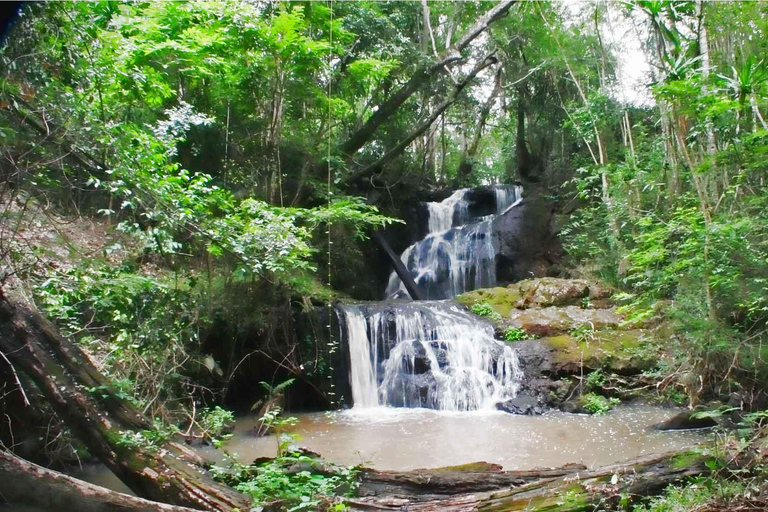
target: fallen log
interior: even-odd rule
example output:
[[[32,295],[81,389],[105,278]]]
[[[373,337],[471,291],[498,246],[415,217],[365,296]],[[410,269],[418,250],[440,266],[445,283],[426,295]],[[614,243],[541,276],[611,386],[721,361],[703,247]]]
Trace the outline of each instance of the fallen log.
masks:
[[[374,231],[371,236],[374,242],[383,250],[390,260],[396,273],[403,283],[412,299],[415,300],[422,300],[421,292],[410,273],[401,260],[391,248],[389,244],[380,232]]]
[[[479,511],[574,512],[609,509],[619,504],[622,499],[630,501],[659,492],[669,485],[696,476],[708,473],[707,458],[696,451],[686,450],[632,460],[624,463],[593,470],[577,465],[565,466],[561,468],[525,471],[501,471],[498,466],[482,463],[463,467],[397,472],[364,470],[358,498],[347,500],[351,510],[398,510],[412,512],[463,511]]]
[[[0,451],[0,494],[5,501],[12,505],[25,505],[47,510],[66,510],[82,512],[197,512],[193,509],[160,503],[114,491],[82,481],[64,474],[44,468],[20,458],[7,451]]]
[[[16,370],[27,375],[51,406],[55,413],[85,446],[137,495],[152,500],[201,510],[228,512],[234,509],[249,510],[251,503],[250,498],[212,480],[203,469],[190,462],[189,453],[183,453],[178,444],[168,443],[161,446],[146,446],[130,441],[130,434],[151,428],[152,423],[127,401],[117,396],[107,380],[101,375],[77,346],[65,337],[33,307],[0,293],[0,350]]]
[[[357,493],[359,497],[374,496],[410,496],[413,500],[424,501],[466,493],[491,491],[523,485],[533,480],[545,478],[560,477],[572,474],[578,471],[586,471],[586,467],[580,464],[569,464],[559,468],[538,470],[525,470],[503,471],[502,466],[483,462],[433,469],[421,469],[410,471],[382,471],[364,468],[361,472],[361,483]]]

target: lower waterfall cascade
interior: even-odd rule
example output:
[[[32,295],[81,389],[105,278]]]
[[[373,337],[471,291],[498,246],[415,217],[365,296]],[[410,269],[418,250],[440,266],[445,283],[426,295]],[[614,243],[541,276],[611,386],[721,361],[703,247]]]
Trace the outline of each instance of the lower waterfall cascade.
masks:
[[[494,408],[495,404],[516,396],[522,376],[516,352],[503,342],[494,339],[492,326],[458,306],[446,301],[423,301],[410,303],[374,303],[340,306],[338,313],[345,327],[350,359],[350,380],[354,407],[392,406],[397,407],[418,407],[452,411],[466,411]]]

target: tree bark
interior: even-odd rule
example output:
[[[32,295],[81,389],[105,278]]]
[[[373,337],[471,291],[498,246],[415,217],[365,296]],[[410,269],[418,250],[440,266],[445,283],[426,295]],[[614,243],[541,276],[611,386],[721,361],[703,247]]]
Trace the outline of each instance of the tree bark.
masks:
[[[129,403],[115,395],[108,382],[73,343],[59,334],[55,327],[33,308],[3,294],[0,298],[0,350],[17,370],[26,374],[47,400],[55,412],[79,440],[136,494],[149,499],[202,510],[227,512],[237,508],[247,510],[250,506],[250,499],[228,487],[216,483],[199,468],[190,463],[190,454],[180,446],[170,443],[154,448],[125,442],[125,432],[131,433],[152,427],[150,422]]]
[[[357,152],[372,136],[380,126],[391,117],[404,102],[408,99],[420,88],[429,82],[450,64],[461,59],[461,53],[466,47],[495,21],[505,16],[516,0],[502,0],[480,18],[449,48],[444,51],[437,62],[423,65],[416,70],[408,81],[404,84],[393,94],[377,106],[374,114],[339,147],[342,154],[350,156]]]
[[[155,502],[117,492],[79,480],[55,471],[49,470],[24,460],[6,451],[0,451],[0,493],[7,503],[14,505],[18,504],[36,507],[45,510],[68,510],[82,512],[193,512],[194,509]]]
[[[411,472],[363,471],[359,497],[349,501],[353,510],[406,510],[410,512],[493,510],[539,512],[580,512],[615,505],[623,494],[631,501],[661,491],[669,485],[708,472],[706,457],[688,450],[637,459],[591,471],[580,465],[570,465],[554,469],[519,471],[502,471],[498,465],[483,463],[433,470],[416,470]]]

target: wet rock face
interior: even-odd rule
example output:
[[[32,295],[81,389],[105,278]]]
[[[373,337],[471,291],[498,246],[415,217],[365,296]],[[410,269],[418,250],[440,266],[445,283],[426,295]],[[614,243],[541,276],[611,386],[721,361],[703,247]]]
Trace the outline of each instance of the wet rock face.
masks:
[[[611,306],[609,298],[611,292],[601,284],[579,279],[566,279],[546,277],[522,280],[504,287],[499,287],[480,289],[464,293],[456,297],[457,302],[470,306],[477,303],[488,303],[500,314],[505,317],[515,309],[543,308],[553,306],[583,305],[586,303],[597,309],[603,309]]]
[[[526,188],[523,201],[516,207],[509,210],[495,219],[493,225],[494,244],[498,249],[496,260],[496,272],[497,282],[513,282],[534,277],[542,277],[548,275],[553,265],[561,260],[562,250],[553,229],[553,208],[542,191]]]
[[[560,407],[573,392],[574,386],[590,372],[600,370],[606,373],[625,376],[636,375],[656,364],[655,350],[645,350],[651,336],[647,330],[629,328],[611,303],[609,290],[597,283],[576,279],[537,278],[525,280],[503,287],[476,290],[457,296],[456,301],[469,307],[487,304],[498,315],[494,320],[497,337],[502,338],[508,328],[521,329],[535,339],[512,342],[524,374],[519,396],[534,397],[540,405]],[[496,407],[518,414],[531,413],[524,405],[511,402]]]

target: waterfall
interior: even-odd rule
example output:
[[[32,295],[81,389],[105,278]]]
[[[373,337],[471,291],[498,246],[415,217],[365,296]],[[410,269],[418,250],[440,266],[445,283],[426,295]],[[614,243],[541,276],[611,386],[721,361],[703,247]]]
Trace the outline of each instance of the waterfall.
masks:
[[[400,407],[422,407],[453,411],[464,411],[493,408],[495,404],[516,395],[522,375],[515,352],[506,344],[494,339],[492,325],[472,315],[462,308],[447,302],[424,301],[416,303],[386,303],[344,306],[340,308],[346,328],[346,336],[350,357],[350,380],[355,407],[369,407],[377,405]]]
[[[493,193],[495,208],[486,215],[472,215],[470,210],[472,189],[459,189],[442,202],[427,202],[429,235],[407,248],[400,258],[428,299],[451,298],[465,291],[496,285],[495,261],[496,249],[493,244],[492,222],[496,215],[503,214],[522,200],[522,188],[518,186],[494,186]],[[390,297],[406,289],[396,273],[391,272],[386,293]]]
[[[365,317],[348,309],[343,310],[347,332],[350,361],[350,381],[354,404],[361,407],[370,407],[378,405],[378,395],[376,383],[376,374],[374,369],[376,365],[375,357],[376,353],[371,354],[369,344],[358,342],[367,338],[367,323]]]
[[[454,222],[458,225],[465,223],[468,218],[468,204],[465,197],[469,189],[459,189],[442,202],[430,202],[426,203],[429,215],[428,223],[429,233],[433,233],[445,231],[451,228],[454,224]]]

